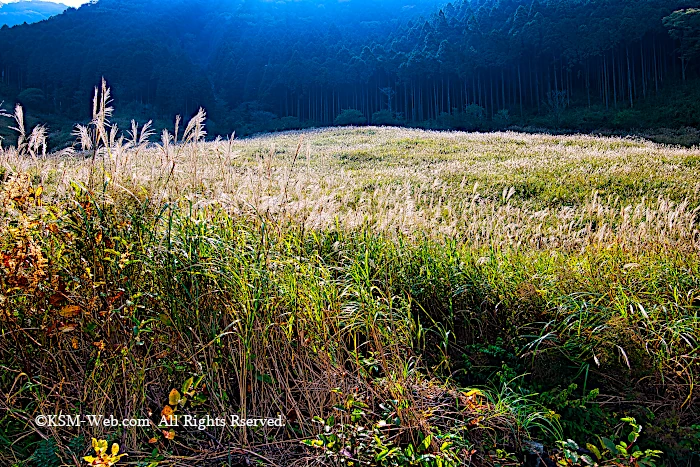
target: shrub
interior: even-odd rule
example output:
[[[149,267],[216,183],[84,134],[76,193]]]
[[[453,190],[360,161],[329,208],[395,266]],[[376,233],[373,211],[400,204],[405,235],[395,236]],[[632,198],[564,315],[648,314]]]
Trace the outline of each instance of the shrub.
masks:
[[[393,113],[387,110],[380,110],[382,111],[375,112],[372,116],[372,123],[376,125],[395,125],[400,123],[399,119],[396,118]]]
[[[468,119],[472,121],[480,123],[485,119],[485,110],[483,107],[476,104],[471,104],[466,106],[464,112],[463,111],[464,118]]]
[[[616,442],[606,437],[599,437],[599,445],[588,443],[583,451],[574,440],[570,439],[559,443],[562,448],[563,454],[557,464],[566,467],[600,465],[609,465],[639,467],[652,467],[656,465],[663,451],[650,449],[643,450],[636,444],[642,431],[642,427],[632,416],[620,419],[629,425],[631,431],[624,439],[620,439]]]
[[[552,124],[557,128],[559,128],[561,123],[562,117],[564,112],[568,106],[568,96],[566,91],[561,91],[553,90],[547,93],[547,97],[546,106],[549,110],[549,114],[552,120]]]
[[[252,127],[257,129],[259,131],[269,131],[274,129],[278,125],[277,115],[271,112],[266,111],[262,110],[257,110],[250,113],[250,118],[249,123]]]
[[[341,112],[336,118],[334,124],[338,126],[357,125],[362,125],[366,124],[366,119],[363,114],[363,113],[358,110],[354,109],[346,109]]]
[[[501,127],[505,127],[509,125],[511,121],[509,110],[505,109],[501,109],[493,116],[493,121],[497,126]]]
[[[45,101],[45,96],[44,92],[40,89],[36,88],[30,88],[23,90],[17,97],[17,99],[24,107],[43,108]]]
[[[295,130],[303,128],[304,126],[297,117],[284,117],[280,119],[280,130]]]
[[[438,122],[442,125],[450,128],[469,131],[473,131],[479,129],[483,126],[485,118],[485,111],[483,107],[475,104],[472,104],[465,107],[463,111],[459,112],[454,108],[452,115],[444,113],[438,118]]]
[[[642,120],[643,116],[641,112],[637,110],[631,109],[625,109],[618,112],[613,119],[613,125],[619,128],[633,128],[640,125],[640,121]]]

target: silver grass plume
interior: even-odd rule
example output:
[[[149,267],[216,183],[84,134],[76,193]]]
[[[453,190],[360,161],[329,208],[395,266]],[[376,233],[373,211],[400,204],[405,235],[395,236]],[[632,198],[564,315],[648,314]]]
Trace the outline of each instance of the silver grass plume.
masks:
[[[168,150],[173,140],[173,136],[169,133],[167,129],[163,129],[161,136],[161,141],[163,149]]]
[[[118,132],[118,127],[116,124],[112,124],[109,133],[109,147],[110,147],[114,148],[117,144],[118,140],[117,138]]]
[[[226,157],[228,161],[231,157],[233,152],[233,148],[235,137],[235,132],[234,132],[229,136],[227,136],[226,153]]]
[[[18,133],[18,137],[17,148],[19,154],[23,154],[27,150],[26,131],[24,123],[24,118],[23,109],[21,105],[17,104],[15,108],[15,112],[12,117],[14,120],[16,126],[10,127],[10,128]]]
[[[155,134],[151,127],[152,123],[150,120],[139,130],[139,125],[135,120],[131,120],[131,125],[132,129],[128,133],[129,137],[128,142],[135,150],[137,156],[141,150],[149,144],[149,138]]]
[[[166,161],[170,159],[170,150],[171,144],[173,140],[173,136],[169,133],[167,129],[163,129],[161,136],[161,143],[160,147],[165,157]]]
[[[47,131],[45,125],[37,125],[32,131],[29,138],[28,144],[28,148],[31,155],[36,158],[38,155],[40,149],[42,157],[46,157],[47,147]]]
[[[131,131],[128,131],[129,137],[129,141],[132,145],[132,146],[137,148],[148,144],[149,138],[155,134],[155,133],[151,127],[152,123],[150,120],[145,124],[139,132],[139,127],[138,123],[134,119],[130,122],[132,127]]]
[[[189,122],[187,126],[183,135],[183,140],[185,143],[192,142],[197,142],[205,138],[207,133],[206,134],[205,127],[206,113],[204,109],[200,108],[198,112]]]
[[[95,129],[95,146],[102,142],[105,147],[109,147],[109,137],[107,129],[110,125],[110,121],[113,111],[111,95],[111,90],[107,85],[106,80],[102,77],[101,87],[100,91],[96,86],[93,101],[93,120],[91,122]]]
[[[173,144],[177,144],[179,135],[179,128],[181,121],[181,116],[177,115],[175,119],[175,130],[173,136]]]
[[[93,147],[93,135],[91,130],[87,126],[78,124],[73,131],[72,135],[76,137],[77,143],[80,147],[82,151],[90,151]]]

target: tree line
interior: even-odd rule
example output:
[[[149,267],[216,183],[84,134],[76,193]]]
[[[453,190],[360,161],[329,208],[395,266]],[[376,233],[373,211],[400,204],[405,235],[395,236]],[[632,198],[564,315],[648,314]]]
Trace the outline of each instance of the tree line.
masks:
[[[0,94],[7,102],[14,98],[33,110],[76,120],[88,115],[91,92],[102,76],[110,80],[118,105],[131,111],[165,115],[194,113],[200,105],[207,107],[217,133],[340,123],[433,123],[464,128],[479,122],[528,122],[544,115],[556,126],[565,109],[588,109],[600,112],[631,112],[669,90],[697,89],[700,49],[700,11],[684,0],[464,0],[451,3],[353,0],[343,2],[218,0],[207,1],[177,0],[164,4],[155,0],[101,0],[41,23],[0,29]],[[686,124],[697,124],[698,114],[685,114]]]

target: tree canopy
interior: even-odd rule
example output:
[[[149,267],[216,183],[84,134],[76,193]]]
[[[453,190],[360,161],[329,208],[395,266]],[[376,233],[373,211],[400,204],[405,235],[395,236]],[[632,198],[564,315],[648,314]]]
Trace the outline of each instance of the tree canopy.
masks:
[[[0,92],[7,102],[23,93],[35,105],[43,92],[42,110],[76,120],[88,115],[91,89],[104,76],[109,80],[119,106],[147,111],[155,115],[192,114],[200,106],[207,107],[217,133],[252,129],[274,129],[287,126],[332,124],[346,110],[355,109],[371,124],[376,113],[385,120],[407,123],[441,122],[454,127],[469,127],[469,106],[480,106],[489,121],[533,118],[552,114],[550,99],[564,99],[566,107],[625,111],[686,79],[698,77],[698,13],[684,0],[467,0],[450,3],[403,0],[298,1],[212,0],[206,2],[190,0],[102,0],[39,23],[0,30]]]

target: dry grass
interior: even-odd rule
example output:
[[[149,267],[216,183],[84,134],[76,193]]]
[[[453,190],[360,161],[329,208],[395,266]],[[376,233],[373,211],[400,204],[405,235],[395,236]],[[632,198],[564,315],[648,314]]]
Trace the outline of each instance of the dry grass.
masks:
[[[315,229],[368,227],[377,232],[399,231],[410,236],[457,237],[473,246],[577,249],[596,244],[616,244],[626,249],[671,248],[695,253],[700,246],[698,223],[700,186],[696,176],[700,150],[672,148],[639,141],[587,136],[558,137],[509,133],[478,134],[429,132],[403,129],[335,129],[267,136],[237,141],[193,144],[187,135],[185,143],[146,146],[135,125],[131,141],[102,151],[104,173],[112,192],[123,191],[136,198],[148,196],[156,203],[186,198],[199,205],[219,205],[231,214],[265,213]],[[44,196],[60,199],[70,191],[69,182],[88,182],[92,168],[80,154],[48,156],[37,162],[10,149],[0,153],[0,162],[8,173],[31,172],[48,181]]]
[[[327,417],[351,396],[367,402],[369,423],[388,399],[408,404],[394,411],[405,423],[392,438],[402,446],[417,440],[416,433],[444,433],[472,426],[456,456],[475,449],[474,463],[493,462],[486,443],[523,440],[530,429],[542,435],[554,421],[541,421],[537,406],[504,390],[471,407],[452,380],[467,344],[487,344],[502,338],[542,376],[550,369],[537,367],[551,357],[591,369],[603,389],[615,390],[616,379],[645,393],[648,401],[684,420],[697,415],[698,332],[700,185],[696,176],[700,152],[626,139],[583,136],[560,137],[511,133],[475,134],[380,128],[329,129],[205,143],[203,110],[184,129],[164,133],[160,144],[149,144],[150,125],[134,125],[125,139],[108,125],[109,96],[96,93],[93,126],[78,128],[78,150],[46,155],[0,148],[0,172],[4,185],[0,223],[5,254],[17,281],[5,280],[0,305],[5,312],[2,331],[13,339],[2,345],[2,410],[12,411],[13,436],[54,439],[65,448],[72,433],[15,427],[38,413],[53,413],[61,409],[132,416],[158,406],[188,375],[205,376],[208,411],[291,417],[296,431],[237,432],[229,429],[180,434],[182,442],[155,441],[167,465],[219,465],[230,446],[237,457],[269,464],[319,465],[324,458],[299,449],[298,440],[315,434],[312,416]],[[137,459],[148,459],[147,429],[90,435],[115,436]],[[78,307],[80,317],[69,316],[66,306]],[[668,388],[663,398],[651,394],[660,386]],[[436,382],[434,374],[447,375],[448,384]]]

